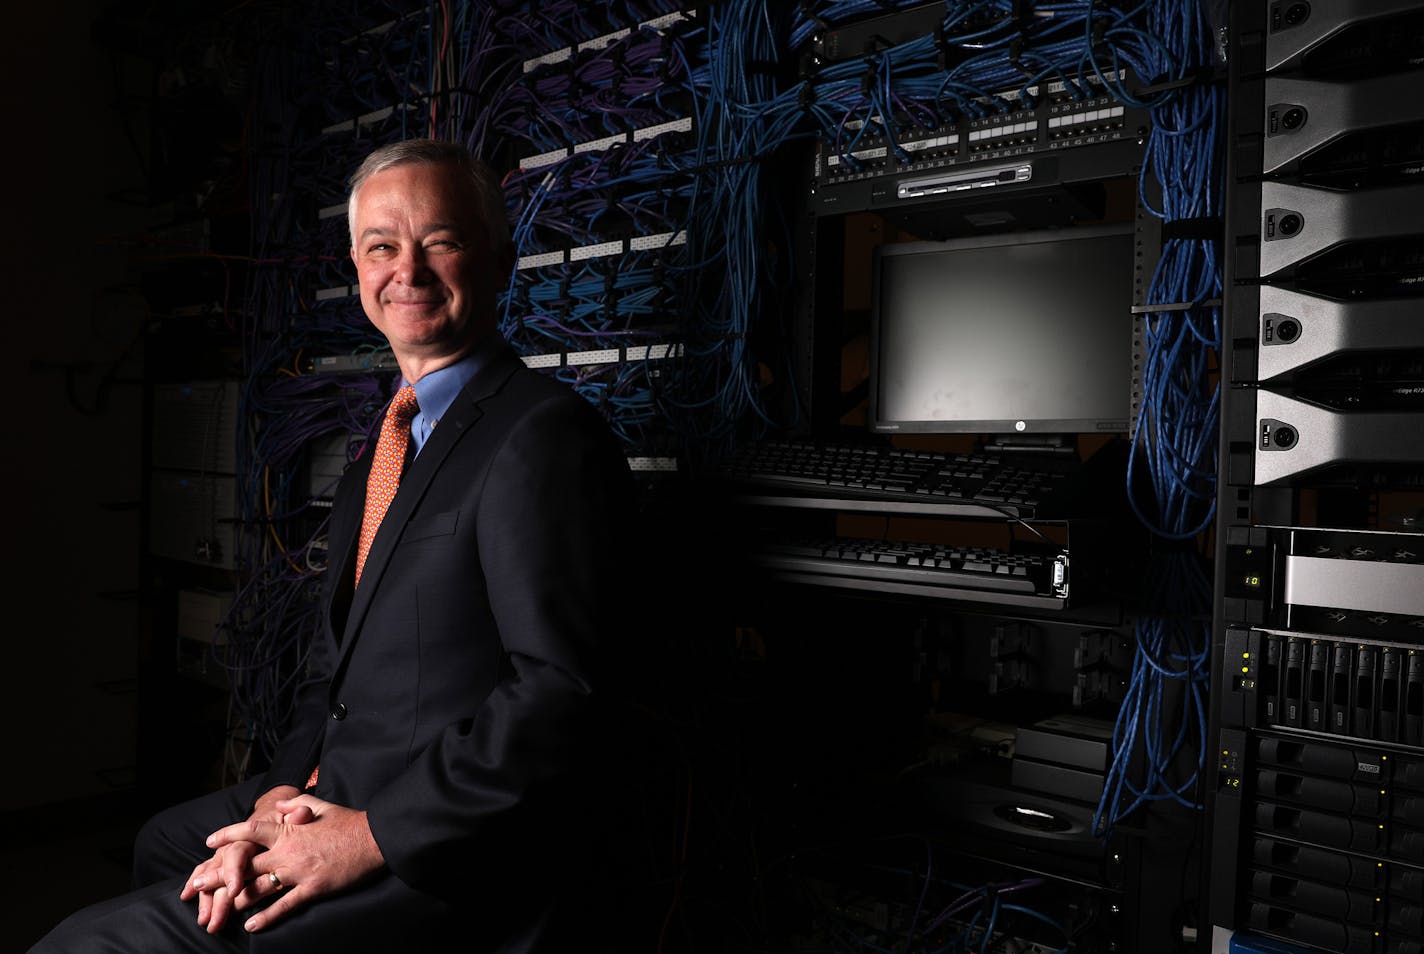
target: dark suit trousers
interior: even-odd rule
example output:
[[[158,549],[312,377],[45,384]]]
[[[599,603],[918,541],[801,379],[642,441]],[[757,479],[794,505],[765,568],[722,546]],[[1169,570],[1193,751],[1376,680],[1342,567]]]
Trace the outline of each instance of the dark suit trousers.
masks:
[[[220,952],[251,952],[255,954],[320,954],[324,952],[387,954],[391,952],[448,951],[451,937],[474,936],[479,928],[466,917],[462,928],[455,923],[451,905],[413,889],[386,873],[350,893],[326,898],[301,908],[265,931],[249,935],[241,927],[252,911],[237,912],[222,932],[211,936],[196,924],[197,903],[179,901],[180,890],[195,866],[212,855],[203,842],[213,830],[247,818],[259,783],[250,781],[165,810],[146,823],[136,839],[133,892],[80,910],[66,919],[30,950],[32,954],[213,954]]]

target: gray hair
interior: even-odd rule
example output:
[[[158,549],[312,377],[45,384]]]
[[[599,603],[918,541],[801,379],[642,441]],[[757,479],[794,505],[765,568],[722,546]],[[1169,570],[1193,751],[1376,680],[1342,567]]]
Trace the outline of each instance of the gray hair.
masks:
[[[498,176],[489,165],[476,158],[460,143],[418,138],[395,142],[379,148],[369,154],[349,179],[348,222],[352,244],[356,245],[354,215],[357,195],[364,182],[372,176],[396,166],[408,164],[437,165],[449,164],[457,168],[474,188],[477,213],[487,231],[491,250],[498,252],[511,242],[503,195]]]

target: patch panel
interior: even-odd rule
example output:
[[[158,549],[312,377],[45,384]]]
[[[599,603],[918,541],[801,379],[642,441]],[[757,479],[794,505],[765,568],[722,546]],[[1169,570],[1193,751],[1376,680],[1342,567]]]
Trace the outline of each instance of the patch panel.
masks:
[[[588,366],[633,361],[656,360],[679,356],[683,353],[681,344],[657,344],[573,352],[524,355],[522,359],[527,367],[538,368],[570,366]],[[310,362],[309,370],[314,373],[351,373],[371,371],[396,370],[398,365],[391,350],[386,349],[360,354],[317,357]]]
[[[362,114],[353,118],[323,127],[321,131],[323,135],[331,135],[339,133],[349,133],[354,136],[367,136],[374,130],[381,128],[400,110],[415,115],[419,109],[413,104],[400,104],[395,106],[389,106]]]
[[[633,252],[675,247],[686,244],[686,231],[678,231],[636,236],[569,248],[521,256],[516,263],[516,270],[554,266],[574,262],[608,257]]]
[[[1051,147],[1076,141],[1092,142],[1094,138],[1124,128],[1126,109],[1123,105],[1104,105],[1095,108],[1077,109],[1070,113],[1049,116],[1047,122]]]
[[[1086,98],[1057,82],[1006,90],[977,100],[988,115],[961,118],[931,130],[893,116],[889,121],[877,115],[865,120],[847,121],[842,128],[844,142],[819,140],[812,160],[813,198],[820,213],[838,213],[893,207],[901,203],[994,184],[1020,185],[1031,178],[1045,182],[1090,180],[1130,173],[1140,163],[1141,139],[1151,124],[1147,111],[1120,102],[1104,91],[1101,79],[1088,82],[1092,95]],[[994,164],[1035,168],[1034,174],[1006,182],[996,182],[984,169]],[[919,180],[939,181],[951,178],[976,184],[959,188],[917,189]],[[1119,70],[1117,83],[1131,85],[1131,75]]]
[[[562,161],[572,155],[606,150],[635,143],[645,142],[669,135],[691,133],[693,128],[692,117],[684,117],[638,128],[625,133],[621,133],[526,157],[519,159],[519,169],[526,170],[539,168]]]
[[[699,13],[694,8],[684,11],[670,13],[641,22],[634,27],[620,29],[521,61],[521,72],[527,74],[542,67],[565,63],[581,53],[598,52],[631,35],[634,30],[646,30],[661,34],[684,23],[690,24],[696,21]]]
[[[1040,117],[1033,112],[970,120],[965,137],[968,156],[975,157],[986,154],[1001,155],[1011,155],[1019,148],[1031,150],[1038,143],[1040,136]]]
[[[398,370],[398,364],[393,353],[388,348],[364,353],[316,357],[310,363],[309,370],[313,373],[346,373],[391,370]]]
[[[627,458],[630,470],[636,473],[675,473],[680,469],[676,457],[631,456]]]
[[[314,294],[314,300],[319,302],[350,298],[359,296],[359,285],[349,284],[318,289]]]
[[[642,361],[659,360],[683,356],[683,347],[680,343],[655,345],[622,347],[575,352],[562,352],[526,355],[521,357],[527,367],[538,368],[586,366]]]

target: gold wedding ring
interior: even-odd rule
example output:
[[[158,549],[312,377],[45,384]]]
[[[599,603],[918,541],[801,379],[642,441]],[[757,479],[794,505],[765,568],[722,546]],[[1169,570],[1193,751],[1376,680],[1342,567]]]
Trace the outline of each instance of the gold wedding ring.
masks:
[[[275,871],[271,871],[268,875],[269,881],[272,887],[277,890],[281,890],[283,887],[283,883]]]

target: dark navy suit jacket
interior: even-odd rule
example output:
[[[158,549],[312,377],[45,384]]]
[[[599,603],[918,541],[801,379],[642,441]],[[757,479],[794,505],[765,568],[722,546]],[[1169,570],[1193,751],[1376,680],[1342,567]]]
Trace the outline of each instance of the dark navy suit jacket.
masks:
[[[360,587],[352,591],[353,562],[371,453],[351,464],[334,497],[323,602],[325,625],[316,638],[292,723],[268,770],[264,790],[280,783],[301,786],[319,761],[317,796],[364,811],[391,873],[413,887],[469,906],[472,937],[502,935],[489,949],[566,950],[558,920],[586,917],[590,829],[597,829],[598,775],[606,770],[607,712],[618,696],[617,635],[626,533],[633,510],[631,480],[622,450],[594,409],[568,387],[526,368],[513,352],[503,347],[466,385],[408,467],[367,558]]]

